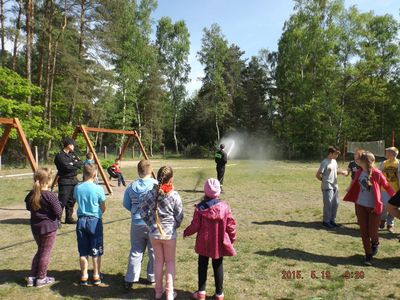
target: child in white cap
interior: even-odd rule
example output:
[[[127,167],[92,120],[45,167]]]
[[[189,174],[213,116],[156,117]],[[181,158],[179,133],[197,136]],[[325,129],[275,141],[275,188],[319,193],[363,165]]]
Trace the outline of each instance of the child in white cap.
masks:
[[[235,256],[236,254],[233,244],[236,239],[236,225],[229,206],[226,202],[219,200],[221,189],[220,182],[216,179],[208,179],[204,186],[205,197],[200,203],[196,205],[192,223],[184,230],[184,238],[197,232],[195,251],[198,255],[198,290],[192,294],[192,298],[197,299],[206,299],[206,291],[207,271],[209,259],[211,257],[214,273],[216,289],[214,299],[219,300],[224,300],[223,287],[223,256]]]

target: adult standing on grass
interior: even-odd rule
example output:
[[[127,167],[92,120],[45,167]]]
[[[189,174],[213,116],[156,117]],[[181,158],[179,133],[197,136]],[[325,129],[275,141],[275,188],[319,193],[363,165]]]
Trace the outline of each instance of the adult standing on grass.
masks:
[[[82,163],[79,159],[74,153],[75,145],[75,141],[70,138],[65,138],[63,141],[63,148],[56,156],[54,162],[57,168],[58,172],[58,183],[59,189],[58,196],[60,204],[63,210],[65,206],[65,224],[76,224],[76,221],[72,218],[73,210],[75,203],[73,196],[74,189],[77,183],[78,183],[77,174],[78,169],[82,167]]]
[[[396,158],[399,152],[396,147],[390,147],[385,149],[385,154],[386,160],[381,163],[379,168],[382,172],[386,178],[392,188],[395,192],[399,191],[399,160]],[[387,204],[390,198],[387,192],[384,189],[382,192],[382,200],[384,205],[383,212],[381,218],[380,228],[384,229],[386,221],[387,230],[391,233],[394,233],[394,217],[390,215],[387,210]]]
[[[380,221],[383,210],[383,206],[381,194],[381,189],[384,188],[391,197],[395,194],[392,188],[381,171],[374,166],[375,158],[371,152],[365,150],[362,154],[359,160],[359,165],[362,169],[357,172],[354,180],[352,183],[348,192],[344,197],[344,201],[348,201],[356,203],[356,212],[365,254],[365,264],[369,266],[372,265],[372,258],[378,253],[379,237],[378,233]]]
[[[316,178],[321,182],[321,186],[323,198],[323,226],[327,228],[334,228],[339,226],[336,222],[336,218],[339,202],[338,185],[337,180],[338,168],[336,159],[340,153],[338,147],[334,146],[330,146],[328,149],[328,154],[327,158],[322,161],[318,170],[316,174]],[[343,175],[348,174],[344,171],[338,172]]]
[[[47,272],[52,250],[55,242],[59,219],[62,213],[62,209],[56,194],[48,190],[48,187],[51,181],[51,173],[49,169],[43,168],[36,171],[34,175],[34,184],[32,190],[25,198],[26,205],[26,209],[30,211],[31,216],[30,221],[32,233],[38,247],[38,249],[33,259],[31,269],[31,273],[27,280],[27,286],[32,288],[35,284],[37,287],[42,287],[54,283],[55,279],[52,277],[47,277]]]
[[[225,146],[224,144],[220,144],[220,148],[215,154],[216,169],[217,173],[217,178],[220,183],[221,187],[221,191],[222,190],[224,178],[225,170],[225,166],[227,163],[228,158],[227,154],[224,150]]]

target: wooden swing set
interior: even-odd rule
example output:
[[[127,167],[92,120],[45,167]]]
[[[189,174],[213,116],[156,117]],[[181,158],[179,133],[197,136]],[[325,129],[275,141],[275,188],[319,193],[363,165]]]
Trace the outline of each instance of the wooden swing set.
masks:
[[[128,148],[129,144],[133,139],[137,142],[142,153],[145,159],[149,159],[144,147],[141,141],[140,137],[136,131],[123,130],[99,128],[87,127],[83,125],[78,125],[75,130],[72,136],[74,140],[77,138],[78,134],[82,133],[88,148],[93,154],[95,162],[98,166],[98,170],[103,180],[108,192],[112,195],[112,189],[106,174],[103,169],[100,161],[88,133],[91,132],[118,134],[126,135],[127,137],[117,158],[121,159]],[[27,140],[20,122],[18,118],[0,118],[0,125],[5,125],[5,128],[0,140],[0,156],[2,155],[10,135],[11,129],[16,129],[25,154],[29,162],[33,172],[34,172],[38,169],[38,165],[32,153],[31,149]],[[58,176],[56,175],[51,186],[52,190],[58,181]]]
[[[0,118],[0,124],[6,126],[0,140],[0,156],[2,155],[10,135],[12,129],[16,129],[17,133],[22,144],[23,150],[28,160],[33,172],[37,171],[38,165],[33,155],[30,147],[20,122],[18,118]]]
[[[121,159],[123,155],[128,148],[130,142],[135,139],[138,144],[141,151],[145,159],[149,159],[144,147],[141,141],[140,137],[136,131],[132,131],[112,129],[101,128],[87,127],[83,125],[78,125],[73,133],[72,138],[74,140],[77,138],[78,134],[82,133],[88,148],[93,153],[93,157],[95,162],[98,166],[98,170],[109,193],[112,194],[112,189],[106,174],[103,169],[100,161],[90,138],[88,134],[90,132],[108,133],[115,134],[120,134],[128,136],[124,143],[118,156],[118,159]],[[57,182],[59,176],[56,176],[52,184],[52,190]]]

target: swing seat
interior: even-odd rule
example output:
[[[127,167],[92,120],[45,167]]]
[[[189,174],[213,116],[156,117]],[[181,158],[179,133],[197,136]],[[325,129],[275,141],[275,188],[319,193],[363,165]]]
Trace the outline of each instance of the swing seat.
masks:
[[[107,171],[109,175],[113,178],[118,178],[118,176],[116,172],[115,172],[113,167],[111,166],[107,168]]]

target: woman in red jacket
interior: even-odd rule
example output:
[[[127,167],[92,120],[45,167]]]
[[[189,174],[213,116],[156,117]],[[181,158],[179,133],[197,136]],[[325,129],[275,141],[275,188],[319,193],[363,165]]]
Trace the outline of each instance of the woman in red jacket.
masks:
[[[197,233],[195,248],[195,252],[199,254],[198,261],[198,291],[192,294],[193,299],[206,299],[206,289],[207,271],[209,258],[211,258],[213,267],[216,287],[215,300],[224,300],[223,287],[223,256],[236,256],[233,244],[236,238],[235,223],[229,205],[218,198],[221,192],[220,182],[216,179],[208,179],[204,186],[205,198],[196,206],[192,222],[184,231],[184,237]]]
[[[374,167],[375,157],[370,151],[363,151],[358,162],[361,169],[358,170],[348,192],[344,198],[344,201],[348,201],[356,203],[356,212],[362,240],[366,256],[365,264],[369,266],[372,265],[372,257],[377,254],[378,250],[379,240],[378,230],[379,230],[380,219],[383,209],[383,205],[381,197],[381,187],[385,188],[389,196],[393,196],[395,193],[380,170]]]

